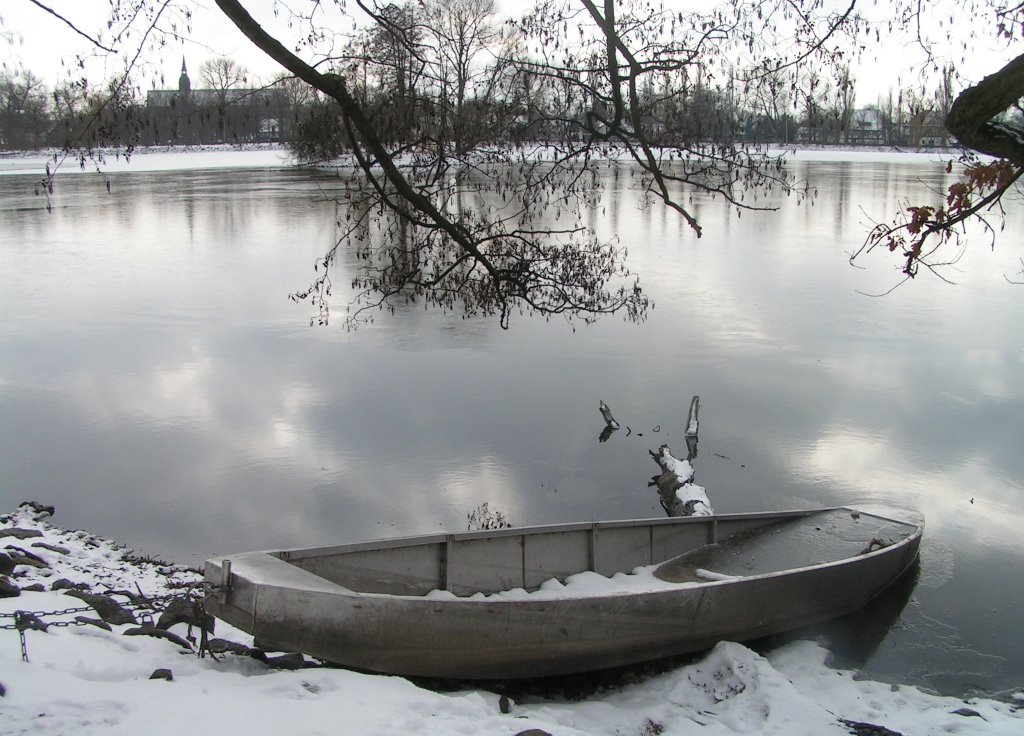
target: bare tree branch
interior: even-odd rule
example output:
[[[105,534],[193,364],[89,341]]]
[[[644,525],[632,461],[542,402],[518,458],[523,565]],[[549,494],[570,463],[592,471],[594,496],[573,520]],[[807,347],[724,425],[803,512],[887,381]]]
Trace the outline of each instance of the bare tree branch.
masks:
[[[53,16],[62,22],[73,31],[87,40],[99,49],[112,54],[116,53],[116,50],[105,45],[101,42],[79,29],[77,26],[62,15],[38,0],[27,0],[42,10]]]

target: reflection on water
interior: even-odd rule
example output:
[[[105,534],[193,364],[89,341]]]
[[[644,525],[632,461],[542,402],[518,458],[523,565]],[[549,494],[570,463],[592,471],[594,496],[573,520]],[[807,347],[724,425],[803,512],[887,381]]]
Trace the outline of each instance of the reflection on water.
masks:
[[[803,628],[797,631],[771,636],[758,641],[754,646],[760,651],[768,651],[791,641],[812,638],[820,640],[831,652],[831,667],[858,670],[875,679],[890,679],[895,682],[902,682],[903,671],[889,671],[872,665],[882,644],[893,635],[893,630],[900,625],[900,620],[918,584],[922,565],[919,559],[899,578],[864,608],[849,615]]]
[[[1021,685],[1024,641],[1014,635],[1021,587],[1022,389],[1024,291],[1003,279],[1020,269],[1011,241],[965,253],[953,287],[924,277],[884,298],[874,298],[898,279],[898,265],[880,255],[853,269],[846,258],[862,241],[869,215],[881,218],[896,210],[898,196],[943,183],[941,165],[857,163],[798,164],[820,196],[812,203],[779,198],[777,212],[736,214],[710,198],[696,201],[706,232],[698,242],[681,221],[659,207],[638,210],[630,192],[610,193],[584,220],[620,239],[656,306],[648,322],[633,326],[611,318],[572,333],[563,323],[519,320],[505,333],[494,324],[425,312],[415,304],[354,333],[308,328],[309,307],[288,302],[287,293],[310,282],[313,261],[333,242],[337,181],[297,169],[112,175],[112,193],[88,175],[63,180],[50,215],[25,176],[0,178],[0,465],[0,509],[31,497],[57,505],[59,523],[107,534],[142,550],[190,562],[231,551],[339,542],[465,526],[467,513],[486,501],[516,524],[655,516],[663,512],[647,481],[653,471],[648,451],[665,442],[681,455],[689,397],[699,392],[703,406],[697,476],[719,512],[850,504],[922,513],[927,520],[920,585],[866,667],[927,682],[921,671],[982,673],[985,687]],[[630,429],[596,441],[597,403],[603,398]],[[931,685],[956,690],[968,680],[951,676]]]

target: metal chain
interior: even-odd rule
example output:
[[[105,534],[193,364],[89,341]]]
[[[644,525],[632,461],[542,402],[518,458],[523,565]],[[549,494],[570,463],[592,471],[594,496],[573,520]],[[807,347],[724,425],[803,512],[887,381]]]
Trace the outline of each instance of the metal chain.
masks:
[[[25,633],[25,626],[22,626],[23,612],[17,610],[14,615],[16,623],[14,627],[18,629],[20,639],[22,662],[28,662],[27,643]]]
[[[65,627],[78,626],[95,625],[87,621],[75,621],[59,621],[47,622],[44,624],[48,627]],[[25,628],[17,623],[13,624],[5,625],[0,625],[0,630],[16,630],[23,631]]]
[[[85,607],[73,608],[48,612],[41,611],[33,612],[25,612],[38,617],[46,615],[66,615],[93,610],[92,606],[87,606]],[[20,610],[13,613],[0,613],[0,618],[19,618]],[[1,628],[11,628],[9,627],[0,627]]]
[[[12,613],[0,613],[0,618],[12,618],[16,622],[12,624],[0,625],[0,630],[19,630],[21,634],[23,651],[25,646],[24,639],[24,627],[18,624],[22,616],[33,616],[40,619],[44,617],[63,616],[96,610],[91,606],[86,606],[52,611],[16,611]],[[162,610],[161,604],[171,599],[183,597],[191,598],[191,594],[183,596],[171,594],[160,596],[147,597],[140,601],[131,601],[123,605],[122,608],[139,612],[153,612]],[[46,626],[63,627],[92,625],[89,621],[56,621],[47,623]],[[152,623],[152,615],[148,613],[143,613],[144,623]]]
[[[160,604],[172,599],[186,596],[171,594],[160,596],[147,597],[140,601],[130,601],[120,606],[126,609],[139,611],[144,610],[162,610]],[[96,610],[91,606],[85,606],[52,611],[42,611],[26,612],[38,617],[67,615]],[[13,613],[0,613],[0,618],[15,618],[19,615],[17,611]],[[0,629],[7,628],[14,628],[11,626],[0,626]]]
[[[95,622],[89,621],[59,621],[45,622],[46,627],[55,627],[59,628],[64,627],[86,626],[95,625]],[[4,625],[0,625],[0,630],[16,630],[23,631],[24,629],[16,623],[14,624]]]
[[[28,663],[27,644],[25,632],[29,627],[26,621],[30,616],[42,621],[42,617],[63,616],[95,610],[92,605],[52,611],[38,611],[32,612],[19,610],[12,613],[0,613],[0,618],[14,618],[14,623],[0,626],[0,630],[17,630],[19,633],[22,661]],[[136,582],[140,595],[138,600],[131,600],[120,607],[142,613],[143,625],[153,625],[152,613],[163,610],[167,601],[183,597],[193,600],[193,589],[192,585],[184,594],[170,594],[148,597],[144,595]],[[47,627],[65,627],[94,625],[89,621],[73,620],[75,621],[55,621],[43,624]],[[205,626],[202,637],[205,645]],[[199,650],[201,657],[203,647]],[[112,592],[107,595],[119,594]]]
[[[205,597],[201,596],[196,599],[199,610],[199,616],[201,623],[200,641],[197,654],[200,659],[204,658],[207,654],[215,661],[219,661],[217,657],[209,647],[208,633],[206,625],[206,619],[207,615],[205,607]],[[189,629],[191,630],[191,623]]]

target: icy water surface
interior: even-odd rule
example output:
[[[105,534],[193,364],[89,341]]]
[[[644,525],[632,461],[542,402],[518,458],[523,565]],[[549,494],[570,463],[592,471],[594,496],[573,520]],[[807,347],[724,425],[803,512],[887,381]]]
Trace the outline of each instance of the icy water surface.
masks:
[[[845,505],[925,518],[927,524],[917,585],[898,589],[871,614],[827,632],[844,657],[876,677],[923,683],[945,692],[1024,686],[1024,637],[1018,636],[1024,565],[1024,457],[1020,450],[1024,416],[1024,288],[1006,281],[1020,271],[1020,219],[1015,212],[995,252],[980,243],[950,273],[956,287],[925,276],[885,297],[874,297],[897,282],[896,262],[879,254],[852,268],[846,255],[862,242],[869,219],[888,217],[905,194],[944,184],[941,163],[840,161],[796,164],[819,193],[812,205],[780,197],[779,212],[734,214],[717,201],[695,200],[706,233],[700,240],[662,208],[637,209],[635,195],[612,187],[587,220],[604,233],[619,235],[656,306],[647,322],[632,326],[612,317],[573,333],[564,323],[519,319],[504,333],[496,324],[410,309],[352,333],[308,326],[311,309],[286,297],[312,278],[314,261],[333,241],[336,206],[323,198],[338,186],[325,176],[295,169],[195,170],[110,174],[110,194],[102,176],[80,175],[61,180],[49,214],[29,175],[0,176],[0,511],[30,497],[58,506],[57,522],[118,539],[144,552],[193,563],[215,554],[265,548],[307,546],[465,527],[467,514],[484,501],[517,524],[656,516],[663,513],[647,480],[657,469],[646,452],[665,442],[680,450],[689,396],[701,394],[702,418],[697,474],[719,512]],[[600,444],[599,400],[606,401],[625,428]]]

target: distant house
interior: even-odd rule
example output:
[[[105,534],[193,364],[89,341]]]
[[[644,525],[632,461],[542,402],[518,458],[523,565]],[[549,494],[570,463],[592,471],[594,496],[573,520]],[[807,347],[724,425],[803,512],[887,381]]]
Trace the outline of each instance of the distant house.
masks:
[[[852,145],[880,145],[884,143],[884,129],[882,117],[878,110],[869,108],[853,110],[846,132],[846,143]]]
[[[801,143],[834,145],[842,142],[841,136],[842,132],[839,119],[834,115],[818,108],[801,121],[796,132],[796,141]]]
[[[290,118],[288,97],[283,90],[270,88],[252,89],[192,89],[184,58],[178,88],[173,90],[150,90],[147,95],[147,108],[152,144],[193,144],[274,142],[285,139],[282,123]]]
[[[906,137],[910,145],[924,147],[946,146],[949,142],[949,135],[945,127],[943,116],[938,112],[931,110],[925,110],[912,115],[907,125]]]

